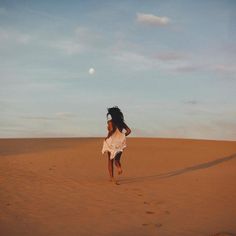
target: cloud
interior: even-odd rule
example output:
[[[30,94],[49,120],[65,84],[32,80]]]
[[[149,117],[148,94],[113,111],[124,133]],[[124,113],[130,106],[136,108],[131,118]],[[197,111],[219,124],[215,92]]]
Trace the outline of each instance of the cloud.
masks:
[[[57,118],[56,117],[42,116],[21,116],[20,118],[24,119],[35,120],[39,121],[46,120],[57,120]]]
[[[165,53],[160,53],[154,56],[154,58],[156,58],[162,61],[173,61],[185,59],[188,57],[182,53],[178,52],[163,52]]]
[[[2,28],[0,28],[0,42],[3,43],[7,43],[11,42],[19,44],[27,44],[31,41],[32,37],[28,34],[22,33],[16,30],[9,30]]]
[[[84,46],[81,44],[72,40],[62,40],[60,41],[52,42],[51,45],[51,47],[58,49],[64,52],[69,55],[77,54],[81,53],[84,49]]]
[[[107,47],[107,45],[105,42],[106,40],[97,30],[88,28],[87,27],[77,26],[74,30],[74,35],[73,37],[75,41],[79,42],[84,45],[84,46],[87,50],[92,48],[94,49],[96,48],[97,50],[100,46],[104,46]]]
[[[196,72],[200,70],[204,69],[204,67],[196,64],[192,64],[187,65],[179,66],[175,68],[174,67],[174,71],[184,73],[189,73]]]
[[[75,117],[75,114],[68,112],[58,112],[53,115],[49,116],[40,116],[42,115],[36,116],[38,115],[34,116],[22,116],[19,118],[26,119],[41,121],[48,120],[48,121],[53,120],[58,120],[69,119]]]
[[[66,38],[56,39],[58,40],[53,41],[49,41],[49,43],[48,43],[50,47],[58,49],[68,55],[71,55],[80,54],[86,51],[86,52],[92,49],[96,49],[97,50],[103,41],[101,35],[85,27],[78,26],[71,32],[72,34]]]
[[[219,76],[226,75],[232,75],[234,76],[236,72],[236,65],[230,64],[207,64],[209,63],[201,64],[200,64],[196,62],[195,63],[178,66],[175,69],[174,67],[174,71],[182,73],[190,73],[199,72],[203,72],[207,73],[208,72],[212,72]]]
[[[217,64],[219,65],[215,65],[213,68],[214,71],[222,73],[236,73],[236,63],[235,65],[231,64]]]
[[[54,25],[55,23],[56,22],[60,22],[60,24],[65,23],[65,24],[69,24],[70,23],[70,19],[69,19],[65,17],[60,16],[53,14],[51,14],[45,11],[37,10],[31,8],[27,6],[22,6],[21,9],[23,9],[27,14],[31,14],[33,17],[31,18],[38,17],[38,19],[43,20],[41,19],[45,20],[44,19],[53,21]]]
[[[76,115],[70,112],[57,112],[56,115],[58,118],[64,119],[76,117],[74,116]]]
[[[75,31],[72,31],[72,35],[66,35],[55,39],[47,33],[41,32],[41,34],[36,33],[32,34],[22,32],[16,29],[11,29],[5,28],[0,26],[0,48],[7,48],[11,49],[12,45],[18,46],[19,45],[27,45],[32,42],[38,47],[33,47],[36,49],[41,46],[56,49],[68,55],[80,54],[86,50],[84,49],[88,49],[90,44],[89,37],[93,38],[91,34],[89,34],[89,30],[85,28],[76,28]]]
[[[208,74],[213,74],[219,77],[230,78],[235,78],[236,69],[236,65],[233,58],[221,57],[219,55],[220,51],[213,55],[211,54],[203,57],[190,51],[184,50],[159,49],[156,51],[148,51],[143,48],[141,44],[133,44],[124,40],[120,40],[113,48],[111,57],[119,63],[119,65],[122,65],[133,70],[151,70],[149,69],[157,70],[166,74],[172,75],[187,74],[199,74],[203,73]]]
[[[133,70],[143,70],[156,69],[170,73],[171,72],[176,72],[180,67],[180,70],[187,65],[194,59],[192,55],[188,52],[179,50],[161,49],[154,50],[150,51],[145,49],[145,47],[141,44],[136,43],[132,43],[129,41],[122,40],[118,40],[118,41],[112,48],[112,53],[110,56],[114,60],[116,60],[119,64],[129,68]]]
[[[170,19],[168,17],[164,16],[162,16],[162,17],[151,14],[137,13],[136,18],[137,22],[148,25],[157,26],[166,26],[170,23]]]
[[[80,26],[77,26],[74,31],[76,37],[77,37],[82,40],[85,40],[89,37],[87,36],[91,36],[91,33],[88,29],[88,28]]]
[[[195,105],[199,104],[199,102],[195,100],[190,100],[186,101],[183,103],[191,105]]]
[[[16,39],[17,42],[21,44],[28,44],[30,42],[31,38],[31,36],[27,34],[22,34],[18,35],[18,37]]]
[[[185,53],[177,52],[166,52],[158,53],[153,55],[152,53],[146,53],[140,52],[140,50],[135,48],[133,49],[135,50],[123,48],[125,49],[117,49],[115,48],[113,52],[112,58],[118,62],[119,62],[119,64],[129,68],[130,69],[137,71],[144,70],[148,70],[152,69],[160,71],[167,73],[178,72],[193,72],[199,68],[195,68],[195,65],[191,66],[187,61],[188,57]]]
[[[118,51],[111,57],[115,60],[125,66],[129,67],[129,69],[138,70],[143,70],[150,69],[153,65],[152,61],[148,58],[141,54],[135,52],[129,51]]]

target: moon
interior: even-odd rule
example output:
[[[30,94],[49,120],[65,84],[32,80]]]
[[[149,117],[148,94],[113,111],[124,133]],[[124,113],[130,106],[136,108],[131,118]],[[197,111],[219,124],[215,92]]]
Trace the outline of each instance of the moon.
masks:
[[[90,68],[88,72],[91,76],[92,75],[95,73],[95,69],[94,68]]]

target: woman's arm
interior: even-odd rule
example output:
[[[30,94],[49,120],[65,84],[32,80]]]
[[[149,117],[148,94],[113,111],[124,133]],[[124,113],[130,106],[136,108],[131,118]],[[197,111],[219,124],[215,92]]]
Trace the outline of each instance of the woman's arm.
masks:
[[[131,129],[125,124],[125,129],[126,131],[125,136],[127,136],[131,133]]]
[[[105,137],[105,141],[107,139],[114,133],[112,121],[109,121],[107,122],[108,126],[107,124],[108,133],[106,139]]]

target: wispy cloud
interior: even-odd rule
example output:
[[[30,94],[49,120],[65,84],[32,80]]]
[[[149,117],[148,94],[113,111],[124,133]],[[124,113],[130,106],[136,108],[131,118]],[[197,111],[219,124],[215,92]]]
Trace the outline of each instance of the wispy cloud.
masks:
[[[236,63],[235,65],[231,64],[219,64],[214,66],[213,65],[213,70],[217,72],[224,73],[236,73]]]
[[[201,61],[193,55],[182,52],[169,51],[152,54],[153,53],[142,52],[138,49],[129,47],[132,49],[122,48],[124,49],[114,49],[112,59],[118,62],[122,66],[129,69],[134,71],[157,70],[166,74],[172,75],[189,74],[197,74],[201,73],[208,74],[214,74],[218,77],[229,78],[235,78],[236,70],[236,65],[227,62],[220,64],[219,63],[209,61]]]
[[[17,34],[16,40],[18,43],[23,44],[28,44],[30,42],[31,38],[32,37],[28,34],[19,34],[18,36]]]
[[[156,53],[158,54],[154,55],[154,58],[164,61],[171,61],[182,60],[187,58],[187,55],[183,53],[179,52],[165,52],[161,53]]]
[[[52,48],[55,48],[61,50],[63,52],[64,52],[69,55],[77,54],[81,53],[84,49],[84,46],[81,44],[72,40],[60,40],[62,41],[51,42],[50,44]]]
[[[4,45],[4,43],[11,43],[13,42],[19,44],[27,44],[31,41],[32,37],[31,38],[30,34],[22,33],[16,30],[12,30],[1,28],[0,29],[0,41],[3,47]]]
[[[158,71],[169,72],[167,73],[180,72],[185,72],[189,70],[193,69],[189,63],[188,60],[191,58],[184,53],[178,52],[172,52],[166,51],[168,52],[163,52],[152,54],[154,53],[141,52],[139,49],[130,47],[132,49],[128,49],[123,47],[123,49],[114,49],[112,57],[115,60],[125,67],[129,67],[129,69],[136,70],[141,70],[158,69]],[[196,65],[194,63],[194,70]]]
[[[92,37],[92,36],[96,37],[95,33],[94,36],[93,34],[88,28],[80,26],[78,26],[74,29],[74,33],[76,37],[76,38],[82,41],[86,41],[87,40],[91,37]]]
[[[70,112],[57,112],[56,115],[58,118],[67,119],[67,118],[71,118],[75,117],[75,114],[74,114]]]
[[[43,116],[21,116],[20,118],[24,119],[33,120],[41,121],[44,120],[55,120],[59,119],[55,117]]]
[[[196,100],[188,100],[183,102],[186,104],[192,105],[196,105],[200,103]]]
[[[150,59],[143,55],[135,52],[127,51],[117,51],[112,57],[112,58],[120,63],[125,66],[127,66],[131,69],[138,70],[143,70],[151,68],[152,64],[152,62]]]
[[[137,22],[148,25],[157,26],[168,26],[166,25],[170,24],[170,19],[168,17],[164,16],[159,16],[151,14],[142,13],[138,13],[137,12],[136,17]]]
[[[27,6],[21,6],[21,8],[26,14],[30,13],[34,18],[36,16],[42,19],[52,20],[55,25],[58,22],[62,23],[66,23],[66,24],[70,23],[70,19],[50,13],[45,9],[44,11],[36,9],[36,8],[34,9]]]
[[[25,119],[41,121],[48,120],[48,121],[53,120],[60,120],[69,119],[75,117],[76,115],[70,112],[58,112],[52,115],[45,116],[37,115],[24,116],[20,116],[20,118]]]
[[[230,63],[221,64],[213,63],[203,63],[197,62],[191,61],[193,62],[187,62],[186,64],[175,67],[175,68],[172,70],[178,73],[191,73],[200,72],[209,73],[213,73],[218,76],[222,77],[223,76],[231,76],[235,77],[236,69],[236,65],[234,65]]]
[[[205,66],[194,64],[188,64],[184,65],[178,66],[172,69],[174,70],[174,71],[182,73],[190,73],[199,71],[203,69],[204,67]]]
[[[100,44],[102,40],[102,38],[100,34],[89,29],[85,27],[78,26],[74,29],[75,30],[71,32],[72,34],[67,36],[66,38],[57,39],[54,41],[49,41],[48,44],[50,47],[58,49],[68,55],[71,55],[80,54],[84,52],[87,52],[92,49],[98,49]]]

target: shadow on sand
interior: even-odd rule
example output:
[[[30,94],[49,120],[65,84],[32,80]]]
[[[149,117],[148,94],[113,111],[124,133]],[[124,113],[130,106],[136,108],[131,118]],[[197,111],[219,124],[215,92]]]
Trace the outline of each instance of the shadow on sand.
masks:
[[[137,182],[148,180],[157,179],[167,178],[183,174],[190,172],[197,171],[197,170],[206,169],[220,164],[224,162],[229,161],[235,158],[236,158],[236,153],[233,154],[225,157],[219,158],[215,160],[200,164],[184,168],[177,170],[172,171],[155,175],[135,177],[121,179],[118,181],[122,184]]]

